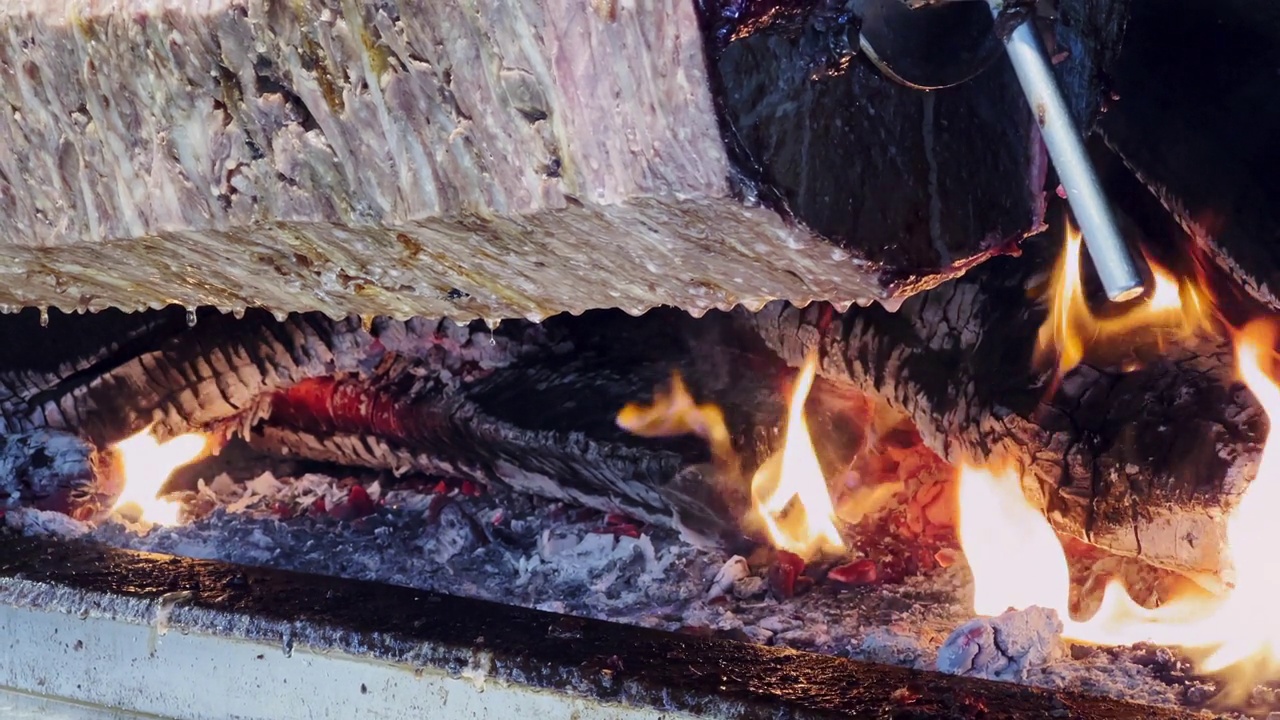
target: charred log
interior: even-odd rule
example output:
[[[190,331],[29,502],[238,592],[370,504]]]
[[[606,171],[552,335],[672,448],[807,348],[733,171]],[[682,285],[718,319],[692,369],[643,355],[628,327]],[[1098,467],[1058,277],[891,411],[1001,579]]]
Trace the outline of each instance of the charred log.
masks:
[[[75,433],[47,430],[36,430],[29,432],[0,435],[0,515],[5,507],[26,507],[64,513],[82,520],[94,518],[108,510],[122,486],[122,478],[112,452],[102,450]]]
[[[1274,91],[1276,66],[1280,66],[1280,7],[1246,0],[1142,0],[1134,3],[1124,47],[1111,78],[1115,97],[1098,125],[1109,146],[1123,158],[1182,224],[1208,263],[1221,268],[1258,300],[1279,310],[1280,260],[1275,239],[1280,238],[1280,218],[1272,200],[1280,193],[1280,180],[1275,169],[1280,160],[1280,141],[1273,130],[1280,121],[1280,103]]]
[[[137,335],[116,351],[43,359],[41,368],[10,368],[0,374],[0,383],[14,388],[2,408],[7,433],[51,427],[74,432],[102,448],[156,422],[164,435],[192,430],[246,436],[256,448],[310,460],[494,483],[682,529],[705,539],[733,533],[748,504],[743,477],[717,469],[704,442],[691,438],[652,440],[631,435],[617,427],[616,414],[627,403],[648,398],[678,370],[698,396],[723,406],[738,454],[752,468],[775,448],[783,410],[781,389],[789,373],[778,358],[721,314],[697,320],[676,310],[632,318],[615,311],[540,323],[512,322],[494,330],[442,321],[376,321],[367,329],[354,319],[336,322],[314,315],[293,316],[282,322],[260,313],[240,320],[211,312],[190,328],[182,317],[137,319]],[[840,449],[850,447],[848,409],[829,404],[814,410],[814,432],[841,437],[827,463],[849,462]],[[59,316],[35,333],[74,332],[83,318]],[[34,316],[9,321],[35,324]]]
[[[728,488],[698,443],[648,443],[622,435],[611,420],[630,399],[652,391],[641,383],[587,366],[571,369],[521,364],[453,392],[429,383],[412,388],[403,376],[378,380],[325,378],[306,382],[273,396],[271,412],[249,437],[253,447],[278,454],[345,465],[474,480],[483,485],[501,483],[523,492],[625,515],[646,522],[677,527],[705,540],[732,530],[743,509],[726,502]]]
[[[120,322],[132,328],[122,342],[82,354],[83,341],[63,344],[60,338],[95,337],[96,315],[52,316],[47,329],[38,327],[33,313],[6,320],[16,336],[57,338],[43,354],[30,359],[15,355],[0,378],[0,429],[8,433],[48,428],[75,432],[100,445],[111,444],[153,424],[170,433],[211,428],[215,423],[253,412],[260,397],[276,388],[286,387],[307,377],[358,370],[375,350],[370,336],[353,320],[335,322],[312,316],[293,316],[281,323],[262,311],[252,313],[242,321],[214,312],[202,312],[190,328],[181,308],[161,313],[130,316]]]
[[[1032,355],[1044,311],[1026,300],[1032,264],[1026,260],[996,260],[962,279],[908,300],[896,314],[880,308],[852,308],[843,315],[822,304],[803,309],[774,303],[758,314],[740,316],[789,362],[797,365],[811,349],[821,353],[820,374],[866,391],[912,419],[929,446],[951,462],[1011,464],[1021,472],[1024,492],[1060,531],[1114,551],[1187,572],[1217,573],[1223,566],[1224,517],[1256,469],[1266,418],[1247,391],[1233,379],[1233,352],[1228,342],[1212,339],[1145,358],[1142,367],[1131,372],[1083,365],[1073,370],[1055,388],[1052,374],[1033,370]]]
[[[297,385],[272,397],[271,411],[250,438],[257,448],[341,464],[469,478],[484,484],[501,483],[523,491],[677,528],[699,542],[734,536],[749,505],[746,478],[716,466],[706,443],[695,438],[644,439],[619,428],[616,419],[623,405],[650,397],[678,371],[702,400],[716,403],[724,410],[734,448],[747,467],[754,467],[777,447],[779,425],[785,411],[780,388],[788,374],[784,365],[755,338],[737,331],[725,315],[696,320],[680,312],[655,312],[638,319],[610,312],[548,324],[561,341],[554,352],[535,354],[454,388],[422,373],[421,363],[398,358],[368,379],[323,378]],[[857,427],[846,407],[821,407],[815,401],[812,424],[827,442],[825,461],[832,467],[849,461],[849,433]]]

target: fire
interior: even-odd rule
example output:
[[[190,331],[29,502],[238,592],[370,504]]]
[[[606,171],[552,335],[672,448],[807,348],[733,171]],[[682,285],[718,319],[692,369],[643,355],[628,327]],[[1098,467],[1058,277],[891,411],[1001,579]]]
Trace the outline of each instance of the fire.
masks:
[[[198,433],[185,434],[161,443],[150,432],[149,427],[113,446],[123,465],[124,489],[112,509],[118,512],[123,512],[154,524],[169,526],[178,524],[180,504],[157,497],[162,487],[174,470],[199,458],[206,449],[206,437]]]
[[[722,411],[714,404],[696,404],[679,373],[675,371],[672,375],[669,389],[657,391],[652,405],[627,404],[619,413],[616,419],[618,426],[640,437],[668,437],[691,434],[706,440],[710,446],[714,458],[726,468],[736,465],[735,455]]]
[[[796,380],[789,403],[783,448],[759,466],[752,479],[753,511],[763,523],[774,545],[807,559],[825,549],[840,549],[845,545],[835,524],[835,511],[824,475],[820,467],[804,415],[804,407],[816,373],[817,357],[811,353],[806,359]]]
[[[1063,251],[1055,267],[1049,289],[1051,301],[1049,314],[1041,328],[1036,350],[1037,363],[1056,354],[1058,374],[1064,374],[1084,360],[1088,351],[1132,349],[1145,340],[1154,340],[1159,347],[1169,340],[1185,337],[1207,325],[1208,305],[1202,291],[1192,282],[1179,280],[1148,256],[1147,261],[1152,273],[1152,291],[1141,303],[1114,317],[1096,317],[1090,309],[1083,292],[1081,259],[1083,251],[1082,235],[1073,227],[1069,226]]]
[[[1235,583],[1219,596],[1182,596],[1152,610],[1132,602],[1119,584],[1113,582],[1095,616],[1083,622],[1069,619],[1067,558],[1046,519],[1024,498],[1016,472],[962,466],[960,473],[959,537],[975,581],[974,609],[981,614],[996,614],[1010,607],[1021,609],[1033,605],[1054,609],[1065,622],[1065,636],[1084,642],[1119,645],[1143,641],[1186,648],[1196,655],[1202,672],[1223,672],[1240,688],[1280,673],[1280,621],[1274,620],[1274,599],[1280,596],[1280,565],[1273,550],[1280,544],[1280,523],[1275,522],[1274,510],[1280,503],[1280,432],[1272,421],[1257,473],[1227,521],[1228,550],[1235,575]],[[1275,328],[1258,322],[1245,328],[1235,340],[1239,375],[1272,420],[1280,416],[1280,386],[1269,372]]]
[[[816,356],[809,356],[796,379],[789,403],[783,447],[757,469],[751,480],[752,507],[748,523],[762,526],[775,546],[807,559],[828,548],[837,549],[844,545],[835,523],[836,512],[804,416],[804,406],[815,377],[817,365]],[[722,412],[716,405],[696,403],[680,376],[675,374],[668,390],[657,392],[652,405],[628,404],[617,415],[617,424],[632,433],[646,437],[665,437],[692,434],[707,440],[721,472],[737,473],[739,465]]]
[[[974,611],[982,615],[998,615],[1011,607],[1020,609],[1033,606],[1055,609],[1065,619],[1070,583],[1068,567],[1057,536],[1045,519],[1024,497],[1017,473],[1008,470],[990,471],[962,465],[959,482],[959,512],[957,534],[974,579]]]

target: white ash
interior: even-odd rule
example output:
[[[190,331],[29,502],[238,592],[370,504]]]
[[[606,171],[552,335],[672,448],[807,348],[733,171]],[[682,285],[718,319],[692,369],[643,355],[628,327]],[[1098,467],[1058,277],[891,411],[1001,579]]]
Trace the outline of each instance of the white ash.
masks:
[[[480,497],[403,488],[386,491],[377,482],[363,485],[371,500],[381,500],[368,516],[338,520],[331,513],[347,504],[354,479],[312,474],[288,477],[264,473],[243,483],[221,476],[182,496],[189,509],[215,508],[193,521],[175,528],[131,526],[118,520],[94,527],[47,512],[10,510],[6,523],[28,534],[83,536],[117,547],[380,582],[673,631],[692,632],[933,671],[945,641],[954,629],[972,618],[968,572],[961,563],[899,584],[850,588],[823,582],[800,596],[778,601],[768,590],[767,567],[755,567],[724,552],[690,547],[669,530],[651,529],[634,537],[610,533],[602,515],[498,489]],[[1068,688],[1140,702],[1185,705],[1195,683],[1163,681],[1137,650],[1117,649],[1081,657],[1057,656],[1017,674],[1016,681],[1049,688]]]
[[[999,680],[1026,680],[1033,670],[1045,667],[1063,655],[1062,634],[1064,626],[1055,610],[1032,606],[1023,610],[1009,610],[999,616],[974,618],[963,624],[949,636],[937,653],[936,669],[945,673]]]
[[[10,510],[5,516],[7,526],[20,530],[29,535],[54,535],[67,538],[78,538],[88,534],[94,529],[91,524],[74,519],[62,513],[25,508]]]
[[[750,568],[746,559],[739,555],[735,555],[726,561],[714,577],[711,588],[707,591],[707,599],[713,599],[733,592],[740,581],[745,581],[750,575]],[[763,583],[759,589],[763,590]]]

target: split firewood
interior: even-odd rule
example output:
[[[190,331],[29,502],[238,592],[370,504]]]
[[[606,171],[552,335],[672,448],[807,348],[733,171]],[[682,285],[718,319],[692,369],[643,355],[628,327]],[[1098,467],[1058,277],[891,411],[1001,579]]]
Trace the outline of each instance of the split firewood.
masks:
[[[801,309],[778,302],[757,313],[739,315],[794,367],[811,351],[820,353],[819,373],[876,397],[914,422],[928,446],[948,461],[1011,466],[1021,474],[1024,493],[1058,531],[1118,553],[1184,572],[1217,574],[1224,569],[1225,518],[1256,469],[1267,418],[1236,376],[1233,349],[1225,337],[1207,337],[1143,355],[1139,369],[1077,366],[1056,385],[1053,369],[1040,369],[1032,362],[1045,309],[1027,298],[1037,264],[1031,258],[994,260],[957,281],[909,299],[896,314],[880,308],[853,308],[842,314],[823,304]]]

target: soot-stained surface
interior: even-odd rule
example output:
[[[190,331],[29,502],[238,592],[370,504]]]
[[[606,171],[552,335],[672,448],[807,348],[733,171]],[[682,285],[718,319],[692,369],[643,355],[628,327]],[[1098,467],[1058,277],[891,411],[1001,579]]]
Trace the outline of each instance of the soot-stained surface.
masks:
[[[146,529],[121,518],[93,527],[50,512],[11,510],[5,521],[25,533],[85,537],[111,546],[391,584],[706,637],[719,637],[920,669],[935,669],[939,648],[955,628],[971,619],[969,573],[962,562],[896,584],[851,586],[823,579],[798,596],[778,600],[769,587],[769,560],[734,558],[724,551],[694,548],[666,530],[638,527],[623,519],[502,491],[482,493],[470,485],[399,483],[385,491],[383,482],[310,473],[287,476],[267,472],[235,480],[224,474],[183,495],[184,506],[198,517],[178,527]],[[1041,687],[1076,690],[1133,701],[1184,707],[1202,707],[1216,692],[1211,682],[1195,678],[1176,654],[1155,648],[1097,649],[1071,647],[1063,656],[1014,679]],[[1256,702],[1265,705],[1266,693],[1260,690]]]

